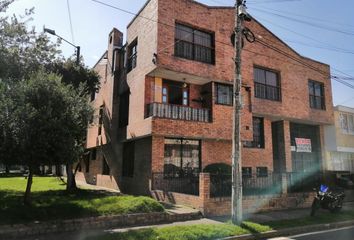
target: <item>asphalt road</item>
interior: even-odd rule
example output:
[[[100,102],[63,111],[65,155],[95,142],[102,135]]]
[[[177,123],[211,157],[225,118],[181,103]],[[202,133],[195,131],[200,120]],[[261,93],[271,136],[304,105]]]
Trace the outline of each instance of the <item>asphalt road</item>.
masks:
[[[269,239],[267,240],[353,240],[354,238],[354,226],[350,226],[352,227],[347,227],[338,229],[326,230],[318,232],[314,232],[301,234],[293,236],[285,237],[281,237]]]

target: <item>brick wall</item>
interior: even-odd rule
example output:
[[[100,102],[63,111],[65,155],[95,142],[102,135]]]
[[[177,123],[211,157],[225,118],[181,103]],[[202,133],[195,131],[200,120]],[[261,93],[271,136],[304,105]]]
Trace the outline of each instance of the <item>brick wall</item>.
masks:
[[[201,173],[199,182],[199,196],[195,196],[171,192],[165,192],[157,190],[152,190],[151,194],[156,200],[178,204],[183,204],[200,210],[204,216],[222,216],[231,215],[231,197],[210,197],[210,177],[208,173]],[[264,211],[299,208],[306,208],[311,206],[315,193],[290,193],[286,194],[270,195],[243,196],[242,207],[244,213],[251,213]]]

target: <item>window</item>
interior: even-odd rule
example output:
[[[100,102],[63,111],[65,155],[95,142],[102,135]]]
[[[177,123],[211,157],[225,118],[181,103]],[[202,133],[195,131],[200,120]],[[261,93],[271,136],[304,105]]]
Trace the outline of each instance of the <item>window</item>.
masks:
[[[308,83],[309,93],[310,108],[325,110],[324,88],[324,84],[322,83],[310,80]]]
[[[242,178],[251,178],[252,176],[252,168],[250,167],[242,167]]]
[[[268,168],[266,167],[257,167],[256,169],[256,173],[257,177],[268,177]]]
[[[264,123],[263,118],[255,117],[253,117],[253,141],[245,141],[243,144],[244,147],[255,148],[264,148]]]
[[[278,73],[271,71],[255,67],[254,70],[255,97],[265,99],[277,101],[280,101],[281,99],[280,83]]]
[[[196,173],[200,171],[200,140],[180,139],[170,139],[166,138],[164,147],[165,151],[164,158],[164,174],[168,176],[175,177]]]
[[[164,81],[162,89],[162,102],[168,104],[181,105],[188,106],[189,104],[189,94],[188,87],[183,87],[183,83],[165,80]]]
[[[127,66],[127,72],[129,72],[136,67],[137,63],[137,39],[136,39],[128,46],[128,50],[127,55],[128,53]]]
[[[102,134],[102,130],[103,116],[103,110],[104,106],[101,106],[99,110],[99,116],[98,131],[98,135],[101,135]]]
[[[349,134],[354,135],[354,114],[344,113],[340,113],[339,118],[341,131],[345,134]]]
[[[85,168],[85,172],[88,173],[89,173],[90,166],[90,162],[89,155],[85,156],[84,160]]]
[[[216,103],[219,104],[228,105],[232,105],[233,103],[233,87],[232,85],[228,85],[216,83]]]
[[[103,157],[102,162],[102,175],[110,175],[110,168],[108,164],[106,159],[104,158],[106,157]]]
[[[129,122],[129,113],[130,95],[130,91],[126,91],[119,96],[119,128],[122,128],[127,126]]]
[[[134,168],[135,150],[135,142],[128,142],[123,144],[123,161],[122,166],[123,164],[122,175],[125,177],[133,177],[134,173]]]
[[[215,56],[214,51],[214,38],[213,34],[198,30],[192,28],[181,24],[176,24],[175,33],[175,56],[206,63],[214,64],[215,60],[214,61]]]

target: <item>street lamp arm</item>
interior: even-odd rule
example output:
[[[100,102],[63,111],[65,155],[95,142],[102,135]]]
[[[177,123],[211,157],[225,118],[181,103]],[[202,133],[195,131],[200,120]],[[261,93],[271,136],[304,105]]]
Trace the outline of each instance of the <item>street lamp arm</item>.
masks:
[[[79,65],[80,63],[80,46],[77,46],[60,36],[55,33],[55,30],[49,29],[44,27],[43,29],[44,31],[45,32],[55,36],[69,44],[76,48],[76,64]]]

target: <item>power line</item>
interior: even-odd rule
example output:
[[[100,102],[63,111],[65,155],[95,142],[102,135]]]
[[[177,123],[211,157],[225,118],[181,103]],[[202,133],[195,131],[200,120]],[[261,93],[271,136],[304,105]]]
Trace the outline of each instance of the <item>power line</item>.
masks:
[[[274,46],[272,46],[263,41],[258,38],[256,38],[256,42],[260,43],[260,44],[273,50],[301,64],[302,65],[307,67],[327,77],[333,77],[328,74],[328,73],[317,68],[309,64],[302,61],[302,60],[287,53]],[[145,19],[149,21],[152,21],[162,25],[170,27],[175,28],[175,26],[146,17],[118,7],[109,4],[96,0],[90,0],[92,1],[105,6],[124,12],[132,15],[136,17],[139,17]],[[354,89],[354,86],[344,81],[339,79],[334,79],[334,80]],[[215,40],[215,41],[228,46],[231,46],[231,44],[227,44],[227,43]],[[350,77],[353,77],[343,72],[342,73]],[[342,72],[338,70],[337,70],[335,71]]]
[[[247,4],[261,4],[276,3],[292,2],[294,2],[303,1],[301,0],[268,0],[266,1],[247,1]]]
[[[285,30],[287,31],[295,34],[302,37],[313,41],[324,45],[334,50],[338,50],[339,52],[348,53],[352,53],[353,51],[354,50],[350,50],[337,47],[328,43],[327,43],[320,41],[317,39],[303,34],[295,31],[291,29],[285,27],[281,25],[280,25],[268,20],[261,17],[257,17],[257,19],[259,19],[265,22],[271,23],[270,24]]]
[[[272,15],[288,20],[293,21],[299,23],[305,24],[310,26],[322,29],[335,32],[340,33],[351,36],[354,36],[354,32],[350,31],[341,30],[337,28],[330,27],[328,26],[315,23],[311,22],[301,19],[291,17],[283,15],[277,13],[273,13],[265,10],[259,9],[253,7],[252,9],[257,11]]]
[[[327,19],[322,19],[309,16],[300,14],[297,14],[293,12],[281,10],[282,11],[274,9],[265,7],[262,6],[262,9],[264,9],[280,13],[291,14],[293,16],[298,16],[302,18],[305,18],[314,20],[322,23],[325,22],[327,24],[337,25],[340,26],[345,26],[343,25],[354,28],[354,25],[348,24],[349,23],[336,22],[332,22]]]
[[[70,7],[69,0],[67,0],[67,7],[69,19],[71,33],[72,41],[74,44],[75,45],[74,35],[73,30],[73,26],[72,22],[71,13]]]

